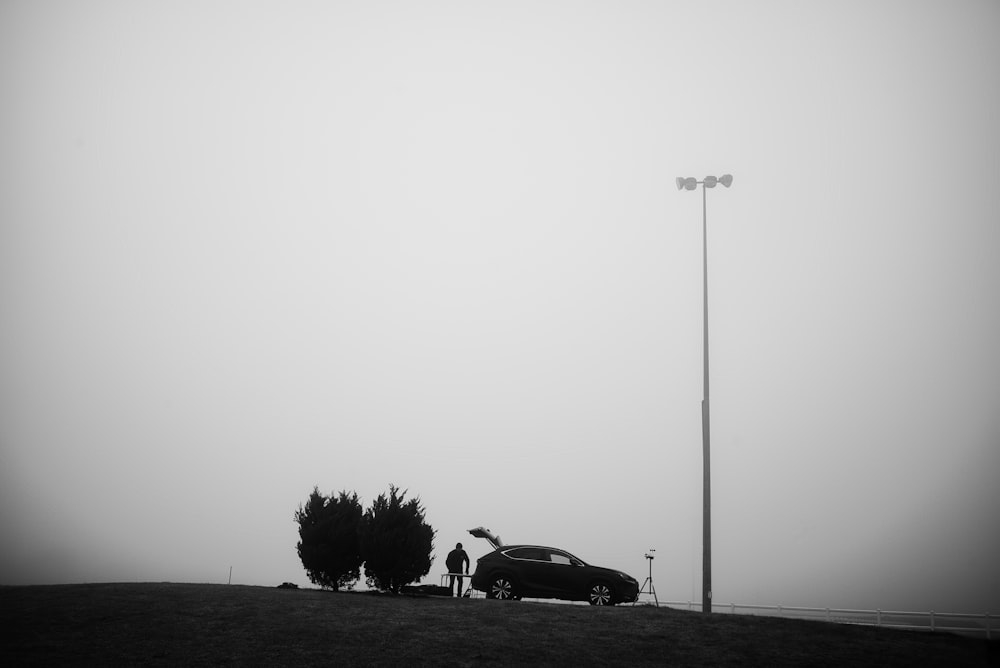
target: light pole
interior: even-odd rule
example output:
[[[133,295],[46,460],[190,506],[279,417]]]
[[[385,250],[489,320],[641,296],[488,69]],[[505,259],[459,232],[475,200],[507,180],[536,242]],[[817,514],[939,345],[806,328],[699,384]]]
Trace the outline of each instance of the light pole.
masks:
[[[703,190],[703,251],[704,339],[703,343],[704,359],[704,395],[702,403],[703,456],[703,568],[702,609],[703,613],[712,613],[711,542],[711,525],[710,442],[709,362],[708,305],[707,238],[707,200],[706,189],[713,188],[719,183],[728,188],[732,185],[733,175],[727,174],[721,177],[707,176],[700,182],[693,177],[676,177],[676,185],[679,190],[695,190],[700,183]]]

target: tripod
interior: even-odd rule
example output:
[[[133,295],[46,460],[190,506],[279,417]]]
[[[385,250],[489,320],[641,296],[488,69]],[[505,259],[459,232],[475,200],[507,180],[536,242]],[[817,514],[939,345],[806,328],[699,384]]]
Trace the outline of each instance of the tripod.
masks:
[[[649,564],[649,574],[639,591],[640,595],[644,593],[653,595],[657,608],[659,606],[658,599],[653,582],[652,573],[652,564],[654,557],[652,554],[648,553],[644,555]],[[656,550],[650,549],[650,553]]]

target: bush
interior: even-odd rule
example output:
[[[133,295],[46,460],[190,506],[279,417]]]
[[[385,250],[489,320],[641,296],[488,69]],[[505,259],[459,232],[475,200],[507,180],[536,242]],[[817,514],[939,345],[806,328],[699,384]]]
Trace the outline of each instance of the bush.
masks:
[[[379,590],[399,593],[401,587],[417,580],[429,573],[432,560],[434,530],[424,521],[424,510],[417,498],[404,502],[405,492],[399,492],[395,486],[390,486],[390,495],[381,494],[366,512],[361,523],[360,546],[365,565],[365,573],[368,583]]]
[[[341,491],[338,497],[325,497],[315,487],[305,506],[300,505],[294,519],[299,525],[300,542],[296,545],[299,556],[311,582],[322,587],[337,590],[342,587],[349,587],[359,579],[362,560],[359,539],[359,530],[362,517],[362,509],[355,492],[348,496],[346,491]]]

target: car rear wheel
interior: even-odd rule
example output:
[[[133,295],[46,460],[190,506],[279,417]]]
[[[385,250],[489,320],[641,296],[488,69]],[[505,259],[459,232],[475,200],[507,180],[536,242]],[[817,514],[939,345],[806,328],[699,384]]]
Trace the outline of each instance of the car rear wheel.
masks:
[[[596,583],[590,586],[588,597],[590,605],[601,606],[606,606],[613,605],[613,593],[610,586],[605,583]]]
[[[490,581],[489,588],[487,592],[488,597],[499,600],[512,600],[517,598],[515,588],[513,582],[506,575],[499,575],[493,577]]]

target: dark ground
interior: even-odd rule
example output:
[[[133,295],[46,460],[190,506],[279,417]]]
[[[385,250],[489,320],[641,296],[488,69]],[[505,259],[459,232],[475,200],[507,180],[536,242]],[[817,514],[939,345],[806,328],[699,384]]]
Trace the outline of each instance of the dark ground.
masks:
[[[646,606],[605,608],[571,605],[333,592],[241,586],[163,583],[0,587],[0,622],[4,631],[0,662],[4,666],[116,665],[155,666],[239,665],[290,666],[432,665],[437,666],[496,665],[825,666],[1000,666],[1000,643],[946,634],[861,627],[820,622],[735,615],[711,615]]]

